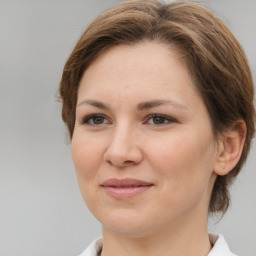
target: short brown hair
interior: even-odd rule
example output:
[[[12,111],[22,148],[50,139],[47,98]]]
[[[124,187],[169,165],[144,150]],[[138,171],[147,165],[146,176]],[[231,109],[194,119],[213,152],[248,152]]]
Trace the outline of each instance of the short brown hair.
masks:
[[[192,78],[205,103],[209,113],[215,138],[235,122],[239,120],[244,120],[247,127],[245,143],[240,160],[233,170],[224,176],[218,176],[215,182],[209,207],[209,212],[225,212],[229,205],[230,200],[228,188],[239,172],[247,157],[255,129],[255,111],[253,103],[254,92],[253,81],[247,59],[241,46],[234,36],[221,20],[201,4],[181,1],[169,4],[164,4],[156,0],[132,0],[120,4],[99,16],[87,29],[81,37],[67,61],[65,65],[60,86],[60,96],[63,102],[62,117],[68,128],[70,137],[72,139],[75,121],[75,113],[79,83],[82,76],[87,67],[105,50],[115,45],[122,44],[134,44],[146,40],[162,42],[181,52]]]

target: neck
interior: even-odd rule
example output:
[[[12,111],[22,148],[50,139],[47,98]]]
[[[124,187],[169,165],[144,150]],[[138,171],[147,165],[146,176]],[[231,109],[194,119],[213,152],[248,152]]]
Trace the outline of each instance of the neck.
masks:
[[[169,226],[154,233],[139,237],[129,237],[120,235],[103,228],[103,249],[102,256],[131,256],[129,255],[138,256],[146,255],[149,256],[157,255],[168,256],[180,256],[184,255],[197,256],[207,256],[211,248],[207,230],[207,218],[202,220],[198,226],[198,221],[184,220],[176,222],[175,226]]]

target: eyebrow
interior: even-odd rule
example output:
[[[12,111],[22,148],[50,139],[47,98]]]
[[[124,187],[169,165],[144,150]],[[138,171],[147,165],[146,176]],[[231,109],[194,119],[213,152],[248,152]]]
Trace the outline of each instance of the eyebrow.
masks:
[[[185,106],[175,101],[171,100],[151,100],[153,101],[148,101],[139,103],[137,106],[137,110],[140,111],[157,107],[161,105],[171,105],[177,108],[181,108],[182,109],[187,110],[189,109]],[[106,110],[110,110],[110,107],[107,105],[101,102],[94,100],[86,99],[82,101],[76,106],[78,107],[84,104],[87,104],[100,109]]]
[[[108,110],[111,108],[109,107],[103,103],[95,100],[91,100],[87,99],[82,101],[78,104],[77,103],[77,107],[78,107],[84,104],[87,104],[95,107],[98,108],[106,110]]]
[[[178,108],[187,109],[187,107],[175,101],[171,100],[153,100],[151,101],[139,103],[137,106],[137,109],[140,111],[147,109],[153,108],[161,105],[173,105],[173,106]]]

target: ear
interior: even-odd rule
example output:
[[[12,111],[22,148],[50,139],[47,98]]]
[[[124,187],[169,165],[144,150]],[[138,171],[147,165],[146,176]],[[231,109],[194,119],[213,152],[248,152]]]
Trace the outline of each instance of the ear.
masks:
[[[235,167],[239,160],[241,156],[245,141],[247,128],[246,129],[246,124],[244,120],[240,120],[236,122],[235,122],[229,129],[222,134],[218,142],[216,159],[214,167],[214,172],[218,175],[222,176],[227,174]]]

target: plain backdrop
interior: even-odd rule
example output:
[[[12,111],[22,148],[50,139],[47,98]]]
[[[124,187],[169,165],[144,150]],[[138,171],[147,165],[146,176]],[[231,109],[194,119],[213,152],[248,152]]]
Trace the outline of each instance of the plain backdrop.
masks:
[[[114,0],[0,0],[0,186],[0,256],[66,256],[77,255],[95,238],[101,234],[101,226],[88,211],[80,195],[72,162],[69,143],[66,137],[66,131],[61,119],[61,107],[57,100],[58,86],[64,64],[79,37],[89,23],[100,13],[120,1]],[[210,231],[223,233],[232,250],[239,255],[256,256],[256,170],[256,148],[254,140],[254,145],[247,163],[231,190],[232,196],[232,206],[223,219],[215,225],[212,219],[209,225]],[[256,75],[256,0],[206,0],[202,2],[207,4],[228,24],[243,46],[248,56],[255,79]]]

